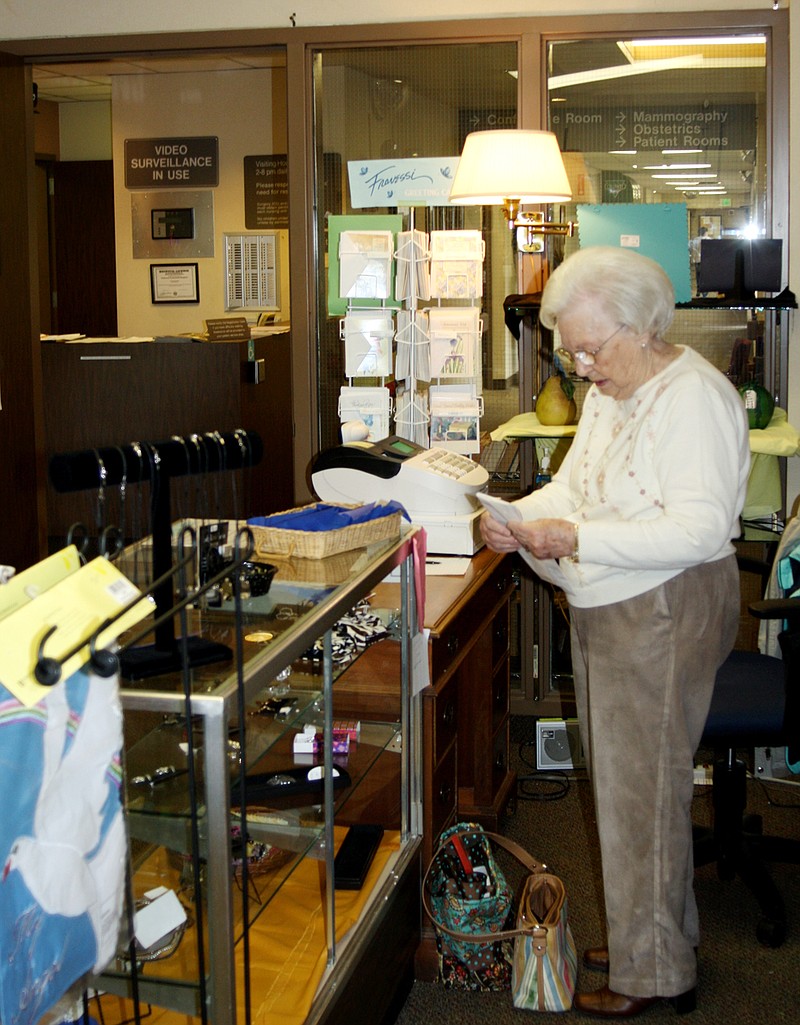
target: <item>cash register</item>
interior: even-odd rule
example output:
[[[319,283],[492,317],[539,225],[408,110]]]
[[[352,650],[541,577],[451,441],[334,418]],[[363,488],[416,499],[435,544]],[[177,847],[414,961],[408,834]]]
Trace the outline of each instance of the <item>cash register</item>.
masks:
[[[412,522],[426,528],[429,551],[437,554],[473,555],[482,545],[478,524],[482,510],[474,495],[487,489],[489,478],[486,469],[466,456],[440,447],[425,448],[395,435],[375,442],[354,442],[323,451],[312,461],[311,482],[314,492],[323,502],[362,503],[384,500],[394,500],[402,504]]]

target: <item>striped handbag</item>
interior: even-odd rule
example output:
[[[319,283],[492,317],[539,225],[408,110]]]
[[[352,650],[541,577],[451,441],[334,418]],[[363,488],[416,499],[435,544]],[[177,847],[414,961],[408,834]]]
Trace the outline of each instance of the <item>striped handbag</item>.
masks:
[[[512,993],[514,1007],[522,1009],[557,1012],[569,1010],[572,1005],[577,973],[577,953],[568,918],[568,903],[564,884],[557,876],[547,873],[537,873],[526,878],[517,917],[517,935],[515,941],[512,966]]]

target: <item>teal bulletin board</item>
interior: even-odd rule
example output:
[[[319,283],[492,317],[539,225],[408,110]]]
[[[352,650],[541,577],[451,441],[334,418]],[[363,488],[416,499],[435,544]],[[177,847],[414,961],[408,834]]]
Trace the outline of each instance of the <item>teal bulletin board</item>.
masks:
[[[398,214],[374,215],[364,214],[360,215],[332,215],[328,217],[327,227],[328,241],[328,295],[327,308],[329,316],[340,316],[346,314],[349,301],[351,308],[383,306],[397,309],[401,304],[391,299],[384,300],[348,299],[340,296],[340,270],[339,251],[340,235],[345,231],[392,231],[394,235],[403,230],[403,216]]]
[[[603,204],[599,205],[579,204],[577,208],[579,241],[581,248],[600,245],[629,247],[659,263],[671,279],[677,303],[688,302],[692,299],[689,260],[688,215],[686,203],[664,203],[660,204]]]

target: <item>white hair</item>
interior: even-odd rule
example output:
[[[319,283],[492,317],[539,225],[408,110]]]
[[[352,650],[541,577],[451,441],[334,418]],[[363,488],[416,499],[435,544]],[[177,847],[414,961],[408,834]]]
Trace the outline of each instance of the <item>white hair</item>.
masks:
[[[675,302],[674,289],[668,276],[658,263],[631,250],[613,246],[592,246],[580,250],[566,259],[550,276],[543,292],[539,319],[545,327],[552,329],[562,314],[579,303],[595,304],[608,314],[610,319],[636,332],[663,339],[673,319]]]

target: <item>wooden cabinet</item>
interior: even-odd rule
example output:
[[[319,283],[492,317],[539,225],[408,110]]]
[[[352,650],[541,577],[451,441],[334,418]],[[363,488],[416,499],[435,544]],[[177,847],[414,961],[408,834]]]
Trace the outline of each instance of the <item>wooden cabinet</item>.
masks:
[[[287,333],[243,343],[200,343],[183,340],[130,343],[42,344],[46,459],[54,454],[145,441],[156,443],[176,435],[244,429],[256,431],[264,441],[265,458],[235,485],[230,480],[213,481],[206,490],[187,487],[174,495],[174,515],[239,517],[262,515],[294,505],[292,445],[291,371],[291,336]],[[47,481],[47,519],[51,548],[62,543],[71,524],[80,520],[92,528],[98,519],[97,493],[59,495]],[[131,529],[144,501],[133,487],[127,497],[127,510],[120,510],[118,495],[106,494],[107,513],[118,526],[121,511]],[[264,380],[259,384],[248,380],[248,357],[264,360]]]
[[[424,769],[423,785],[424,841],[423,846],[426,864],[430,859],[430,853],[436,837],[457,818],[458,784],[457,765],[459,717],[459,699],[458,678],[454,674],[438,688],[432,687],[427,689],[422,698],[423,712],[423,747]]]
[[[458,821],[475,821],[492,830],[500,829],[503,813],[515,797],[516,778],[509,760],[510,615],[515,586],[513,575],[514,560],[484,549],[474,556],[464,577],[429,576],[426,581],[425,627],[430,631],[428,649],[430,683],[419,692],[422,726],[421,784],[423,837],[422,860],[427,867],[442,829]],[[337,716],[359,716],[369,709],[371,714],[397,715],[399,704],[392,664],[399,659],[399,644],[385,640],[374,646],[338,681],[334,690],[334,711]],[[416,966],[418,979],[433,979],[437,970],[434,930],[424,925]],[[391,608],[397,606],[398,585],[382,583],[370,600],[376,608]]]
[[[457,819],[475,821],[495,830],[514,789],[515,778],[509,767],[509,631],[510,599],[514,588],[510,560],[484,549],[474,557],[466,578],[456,579],[463,585],[457,594],[442,594],[436,577],[429,580],[425,619],[430,631],[430,663],[431,685],[422,692],[425,739],[430,734],[433,744],[425,744],[426,772],[431,782],[423,851],[430,858],[440,829]],[[448,773],[451,763],[456,771],[450,809],[446,807],[446,797],[451,793]],[[455,745],[454,757],[450,759],[450,746]]]
[[[483,549],[473,557],[463,577],[429,576],[426,581],[425,626],[429,632],[428,656],[430,684],[420,691],[423,738],[422,783],[423,859],[430,859],[440,831],[457,820],[473,820],[495,830],[514,793],[516,778],[509,765],[510,613],[514,590],[513,559]],[[383,641],[373,646],[338,680],[334,693],[334,713],[340,717],[379,715],[386,719],[399,714],[395,667],[401,655],[396,641]],[[398,585],[383,582],[371,598],[373,607],[390,609],[397,605]]]

